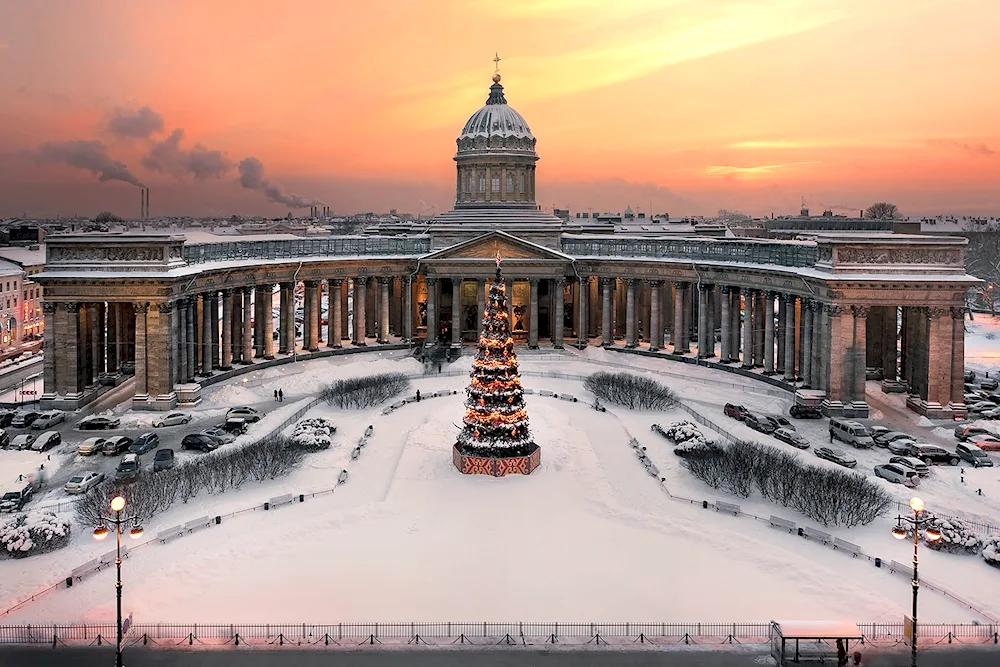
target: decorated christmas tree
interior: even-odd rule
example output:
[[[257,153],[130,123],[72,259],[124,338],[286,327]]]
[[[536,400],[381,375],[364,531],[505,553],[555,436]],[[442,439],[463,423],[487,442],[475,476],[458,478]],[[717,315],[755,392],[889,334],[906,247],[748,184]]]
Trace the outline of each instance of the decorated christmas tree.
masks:
[[[462,429],[457,442],[460,453],[469,456],[496,458],[529,456],[536,448],[531,437],[508,315],[506,290],[501,271],[501,259],[498,254],[495,279],[490,288],[476,357],[472,367],[470,384],[468,388]]]

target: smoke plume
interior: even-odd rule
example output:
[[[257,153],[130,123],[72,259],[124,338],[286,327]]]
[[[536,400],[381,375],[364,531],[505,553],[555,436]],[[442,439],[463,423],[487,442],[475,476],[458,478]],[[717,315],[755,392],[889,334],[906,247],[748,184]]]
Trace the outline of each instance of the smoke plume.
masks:
[[[101,182],[114,180],[121,181],[137,186],[142,187],[142,183],[130,172],[125,164],[113,159],[108,155],[107,148],[103,142],[96,140],[74,140],[63,142],[46,142],[41,144],[37,152],[37,157],[40,162],[47,163],[63,163],[81,169],[85,169],[98,176]]]
[[[163,117],[148,106],[145,106],[135,111],[118,108],[108,120],[107,127],[112,134],[122,137],[145,139],[156,133],[164,131],[164,124]]]
[[[208,149],[196,143],[192,149],[184,149],[181,145],[184,131],[178,127],[165,140],[153,142],[148,153],[142,160],[142,164],[145,168],[153,171],[170,173],[179,178],[189,174],[199,180],[221,177],[233,168],[233,162],[221,151]]]
[[[323,205],[322,201],[315,199],[310,200],[293,193],[283,193],[280,186],[264,178],[264,166],[256,157],[247,157],[238,163],[239,182],[244,189],[262,191],[267,197],[269,201],[286,205],[295,208],[302,208],[317,205]]]

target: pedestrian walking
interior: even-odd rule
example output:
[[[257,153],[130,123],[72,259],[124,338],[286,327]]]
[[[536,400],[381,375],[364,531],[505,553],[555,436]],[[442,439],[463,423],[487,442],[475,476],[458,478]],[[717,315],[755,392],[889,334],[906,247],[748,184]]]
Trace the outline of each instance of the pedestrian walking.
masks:
[[[438,364],[438,372],[441,373],[442,369],[442,364],[440,361]]]
[[[278,395],[278,389],[274,390],[274,399],[276,403],[279,400]]]
[[[843,667],[847,665],[848,659],[847,651],[846,650],[843,639],[836,639],[837,657],[837,663],[838,667]]]
[[[419,402],[421,401],[421,394],[419,388],[416,392],[416,401]]]
[[[830,444],[833,444],[834,438],[833,430],[831,429],[829,432],[829,438]]]
[[[853,662],[851,663],[852,667],[864,667],[864,663],[862,663],[862,654],[857,650],[853,655]]]
[[[283,393],[282,389],[279,388],[277,392],[279,402],[283,402]]]

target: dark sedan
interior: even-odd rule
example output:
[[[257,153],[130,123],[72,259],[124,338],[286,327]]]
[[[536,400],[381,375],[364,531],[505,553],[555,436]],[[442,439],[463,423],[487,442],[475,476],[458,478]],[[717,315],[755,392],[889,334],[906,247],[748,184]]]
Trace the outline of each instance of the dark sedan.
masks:
[[[810,447],[809,441],[794,431],[783,428],[779,428],[772,434],[775,438],[792,446],[801,449],[806,449]]]
[[[909,455],[917,458],[929,465],[934,464],[946,464],[956,466],[960,463],[960,459],[956,453],[950,452],[940,447],[921,443],[913,443],[910,447]]]
[[[205,434],[197,433],[186,435],[182,440],[181,447],[186,450],[190,449],[208,452],[215,450],[219,445],[218,441],[214,438]]]
[[[857,465],[857,460],[843,452],[827,446],[823,446],[815,448],[814,452],[817,457],[833,462],[844,467],[853,468]]]
[[[81,430],[106,430],[118,428],[120,425],[120,419],[101,416],[93,416],[83,420],[78,424],[77,428]]]

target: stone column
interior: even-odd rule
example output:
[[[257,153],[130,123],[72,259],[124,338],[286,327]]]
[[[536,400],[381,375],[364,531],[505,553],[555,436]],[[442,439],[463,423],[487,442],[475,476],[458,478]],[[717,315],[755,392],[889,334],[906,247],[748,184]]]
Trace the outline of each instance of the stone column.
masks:
[[[730,360],[731,352],[731,322],[732,318],[731,309],[731,289],[727,286],[720,286],[719,293],[721,303],[720,324],[720,361],[725,364]]]
[[[233,323],[231,344],[233,352],[233,359],[234,363],[243,363],[242,339],[243,333],[242,327],[243,319],[243,297],[242,288],[236,288],[232,290],[231,300],[232,304],[232,319]]]
[[[107,372],[114,375],[118,372],[120,364],[119,360],[120,356],[119,351],[119,304],[115,302],[108,302],[107,306],[106,335],[106,355]]]
[[[104,301],[97,303],[96,340],[96,352],[95,356],[97,365],[94,373],[98,376],[104,375],[108,372],[107,363],[107,339],[106,334],[107,318],[106,311],[107,305]]]
[[[315,346],[315,342],[313,322],[313,301],[315,297],[315,291],[309,288],[309,281],[303,281],[303,351],[308,351]]]
[[[964,397],[964,348],[965,332],[964,327],[965,307],[950,307],[950,313],[952,321],[951,378],[951,392],[950,409],[958,413],[966,413],[966,408]]]
[[[187,322],[189,309],[186,297],[178,302],[178,323],[177,356],[178,367],[177,378],[177,382],[182,384],[188,382],[188,346],[187,339],[188,331]]]
[[[43,300],[42,304],[44,324],[43,351],[43,394],[52,396],[56,395],[59,391],[63,375],[70,371],[64,370],[61,365],[58,379],[56,371],[57,365],[57,341],[62,341],[65,337],[65,332],[55,324],[56,319],[57,303]]]
[[[685,334],[684,323],[684,283],[680,282],[674,282],[674,322],[672,330],[671,341],[674,354],[684,354],[688,351],[687,338]]]
[[[578,349],[584,349],[589,345],[588,334],[588,324],[589,320],[587,310],[587,300],[589,292],[589,287],[590,277],[586,276],[580,276],[578,282],[578,305],[577,312],[578,316],[577,345]]]
[[[753,292],[747,290],[744,295],[743,309],[742,342],[743,354],[742,367],[747,369],[752,368],[755,348],[753,339],[754,321],[754,305]]]
[[[852,384],[850,397],[851,401],[865,401],[865,389],[867,362],[867,320],[870,310],[869,306],[852,306],[853,320],[853,339],[850,354],[852,364],[851,371]],[[831,353],[835,352],[831,345]]]
[[[323,335],[322,312],[322,305],[323,285],[322,280],[315,280],[315,286],[314,313],[316,324],[316,337],[315,341],[317,349],[324,341]]]
[[[765,332],[766,328],[765,313],[766,292],[758,290],[755,294],[755,366],[762,368],[764,365],[765,351]]]
[[[813,339],[811,348],[813,353],[810,371],[817,389],[825,390],[827,394],[826,402],[835,409],[840,408],[845,400],[850,401],[850,367],[845,362],[853,342],[853,319],[849,317],[844,307],[837,305],[821,305],[816,315],[823,316],[818,323],[814,314],[813,332],[821,332],[825,329],[829,331],[829,347],[832,353],[829,359],[829,370],[824,373],[822,369],[822,360],[817,361],[817,340]],[[826,344],[820,343],[820,348],[825,348]],[[825,379],[825,385],[820,383]]]
[[[731,340],[730,345],[730,358],[726,361],[733,362],[738,362],[740,359],[740,351],[742,338],[741,329],[741,305],[740,288],[731,286],[730,290],[731,306],[730,310],[732,318],[730,329]]]
[[[625,280],[626,286],[625,344],[625,348],[633,348],[637,346],[636,325],[636,280],[629,278]]]
[[[709,358],[714,357],[714,341],[710,331],[710,315],[708,301],[710,287],[705,284],[697,284],[698,296],[698,358]]]
[[[269,283],[261,287],[264,301],[264,322],[263,326],[264,340],[264,358],[269,360],[274,358],[274,328],[272,308],[272,300],[273,284]]]
[[[477,340],[481,336],[482,332],[484,314],[486,309],[486,302],[487,280],[483,279],[477,279]]]
[[[219,319],[219,302],[218,291],[214,290],[210,294],[209,304],[210,308],[211,335],[212,365],[213,369],[218,369],[221,365],[220,325]]]
[[[211,301],[211,297],[209,293],[203,293],[200,295],[202,306],[202,316],[201,325],[202,335],[201,374],[205,376],[211,376],[213,364],[211,336],[212,334]]]
[[[425,280],[427,288],[427,331],[425,341],[425,347],[432,347],[436,345],[437,340],[436,297],[436,277],[431,276],[427,276]]]
[[[898,373],[898,306],[887,306],[882,316],[882,367],[884,380],[896,381]]]
[[[343,280],[338,278],[336,279],[328,279],[328,337],[327,346],[333,348],[342,348],[342,316],[340,292]]]
[[[350,292],[350,279],[344,279],[341,285],[340,299],[341,301],[341,341],[348,340],[352,340],[353,332],[349,317],[350,306],[349,302]]]
[[[364,306],[365,322],[365,338],[372,337],[377,339],[375,321],[377,314],[377,303],[378,291],[375,287],[375,281],[371,278],[367,278],[365,287],[366,300]],[[368,290],[369,283],[371,283],[372,289]]]
[[[451,312],[451,343],[452,347],[461,347],[461,330],[462,326],[461,317],[461,277],[453,277],[451,280],[452,287]]]
[[[649,341],[650,343],[650,351],[658,351],[662,346],[662,331],[663,329],[660,317],[660,292],[661,282],[656,280],[649,281],[650,293],[649,305],[650,309],[649,327],[650,331]]]
[[[241,290],[243,304],[242,309],[243,322],[242,329],[242,350],[241,359],[244,364],[252,364],[254,350],[253,339],[254,341],[252,319],[254,314],[252,303],[253,288],[244,286]]]
[[[764,357],[763,361],[765,374],[772,375],[775,371],[775,334],[774,311],[774,302],[775,294],[771,292],[763,292],[764,300]]]
[[[413,341],[414,314],[413,309],[413,279],[411,275],[407,275],[402,279],[403,299],[403,307],[405,314],[403,323],[404,327],[404,338],[408,343]]]
[[[795,350],[795,333],[797,328],[796,321],[796,296],[785,294],[784,299],[785,303],[784,348],[783,363],[784,361],[784,379],[789,382],[793,382],[796,376],[795,369],[795,363],[796,359]]]
[[[229,371],[232,367],[233,357],[232,334],[232,292],[228,289],[222,290],[222,357],[221,368]]]
[[[174,396],[173,388],[170,337],[170,322],[173,304],[168,302],[164,302],[156,304],[151,304],[146,314],[146,392],[152,398],[168,399]]]
[[[563,349],[564,345],[564,333],[565,321],[564,312],[565,308],[564,297],[564,290],[565,280],[562,276],[552,281],[552,287],[555,297],[555,304],[554,308],[555,312],[554,326],[553,345],[554,349]]]
[[[199,349],[197,343],[197,332],[198,328],[197,319],[197,296],[190,296],[185,298],[184,305],[186,312],[185,322],[186,330],[185,338],[186,352],[185,357],[187,364],[185,375],[185,382],[193,382],[195,379],[199,362]]]
[[[505,289],[507,300],[507,305],[509,324],[510,329],[513,333],[514,324],[513,311],[513,280],[509,279],[505,279]]]
[[[952,400],[953,350],[953,320],[949,309],[936,307],[927,309],[928,324],[927,347],[927,397],[928,409],[947,407]]]
[[[776,351],[775,372],[779,374],[783,373],[784,365],[784,345],[787,329],[787,296],[783,293],[777,293],[776,296],[778,300],[777,319],[777,327],[775,331],[776,347]]]
[[[812,369],[815,388],[824,391],[828,391],[830,373],[830,360],[832,345],[831,321],[834,316],[840,317],[844,315],[844,309],[840,306],[833,306],[826,304],[821,304],[814,316],[812,354]],[[850,319],[844,319],[844,326],[849,327]],[[838,354],[842,354],[844,350],[838,350]],[[849,335],[846,343],[850,343]]]
[[[147,353],[148,349],[146,319],[150,304],[146,301],[133,304],[135,316],[135,356],[134,360],[135,368],[135,397],[148,397],[147,380]]]
[[[289,345],[288,334],[288,315],[290,295],[293,291],[289,289],[289,283],[281,283],[279,291],[279,341],[278,354],[287,354],[294,351],[294,338],[291,346]]]
[[[802,356],[800,366],[803,379],[803,386],[807,388],[814,388],[813,382],[812,363],[812,350],[814,315],[814,305],[812,301],[808,300],[802,300],[803,313]]]
[[[529,332],[528,343],[529,349],[538,349],[538,334],[539,330],[538,321],[538,301],[539,297],[538,292],[539,283],[538,279],[533,278],[529,280]]]
[[[321,324],[320,307],[317,288],[319,281],[305,281],[304,285],[305,301],[304,308],[308,313],[308,344],[307,348],[309,352],[315,352],[319,350],[320,328]]]
[[[392,277],[381,277],[378,279],[380,288],[380,297],[379,304],[380,308],[379,325],[379,333],[378,342],[384,344],[389,343],[389,317],[390,295],[389,288]]]
[[[612,279],[604,277],[599,279],[602,297],[602,347],[609,347],[613,345],[614,338],[613,334],[612,301]]]

